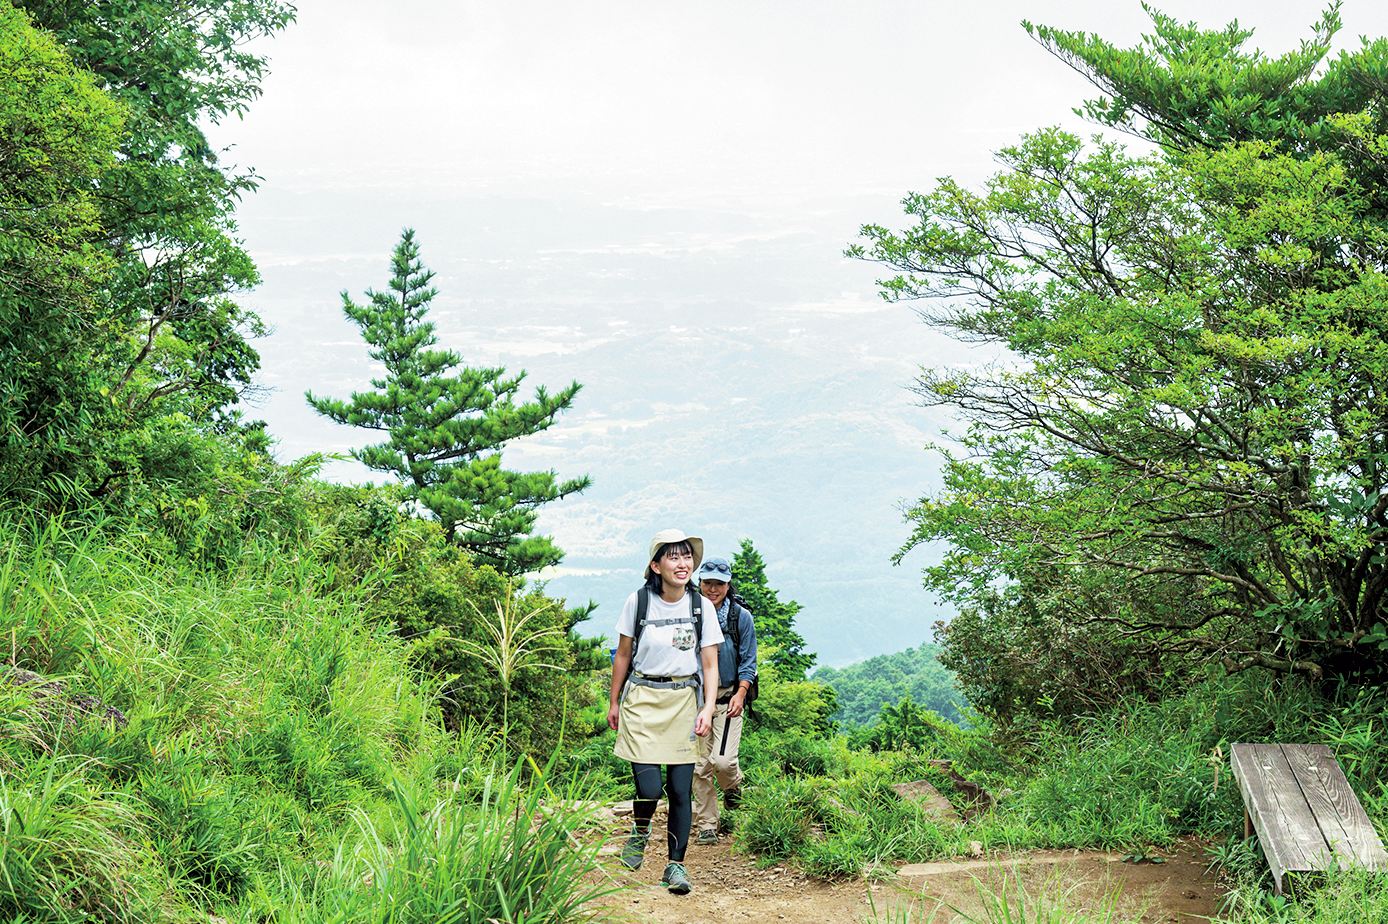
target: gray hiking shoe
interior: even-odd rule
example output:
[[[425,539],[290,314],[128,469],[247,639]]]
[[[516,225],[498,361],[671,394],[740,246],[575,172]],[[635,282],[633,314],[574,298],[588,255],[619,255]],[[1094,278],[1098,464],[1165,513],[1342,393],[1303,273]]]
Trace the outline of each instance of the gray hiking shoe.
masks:
[[[703,829],[697,836],[695,841],[696,845],[703,846],[709,846],[718,844],[718,832],[713,829]]]
[[[629,869],[635,871],[641,867],[646,846],[649,839],[649,832],[633,831],[624,844],[620,854],[620,862]]]
[[[693,889],[685,869],[681,863],[671,862],[666,866],[661,884],[667,887],[671,893],[683,895],[688,893]]]

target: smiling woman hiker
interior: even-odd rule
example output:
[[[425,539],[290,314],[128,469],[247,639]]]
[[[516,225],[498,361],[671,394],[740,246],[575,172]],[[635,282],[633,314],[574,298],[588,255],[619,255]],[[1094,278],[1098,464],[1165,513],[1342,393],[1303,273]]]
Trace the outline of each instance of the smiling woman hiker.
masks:
[[[661,769],[664,765],[664,790],[668,804],[668,862],[661,882],[674,894],[686,894],[693,888],[683,863],[691,832],[693,771],[696,758],[695,737],[709,734],[719,680],[717,659],[723,636],[710,601],[688,585],[703,556],[703,541],[674,528],[658,532],[649,545],[645,585],[627,599],[616,629],[620,640],[614,658],[608,717],[609,726],[618,732],[614,754],[632,762],[636,789],[634,830],[621,851],[621,862],[634,871],[641,866],[657,801],[662,793]]]

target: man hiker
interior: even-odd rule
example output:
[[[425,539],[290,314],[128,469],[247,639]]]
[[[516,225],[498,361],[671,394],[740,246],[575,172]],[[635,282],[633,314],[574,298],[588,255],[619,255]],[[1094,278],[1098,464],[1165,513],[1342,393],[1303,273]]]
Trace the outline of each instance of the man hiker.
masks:
[[[693,783],[693,827],[698,832],[695,843],[704,846],[716,844],[720,831],[732,830],[727,818],[721,820],[717,795],[722,788],[724,809],[735,809],[739,801],[743,776],[738,760],[738,751],[747,699],[757,677],[757,646],[752,613],[734,599],[731,568],[726,559],[712,557],[704,560],[696,575],[701,593],[715,609],[723,638],[718,655],[718,674],[720,681],[709,735],[699,743],[700,756],[695,765]]]

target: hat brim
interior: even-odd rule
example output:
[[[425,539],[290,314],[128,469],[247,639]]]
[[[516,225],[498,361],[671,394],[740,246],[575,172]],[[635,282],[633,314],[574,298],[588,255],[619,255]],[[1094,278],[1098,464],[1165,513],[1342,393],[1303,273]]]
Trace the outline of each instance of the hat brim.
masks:
[[[647,566],[654,560],[661,546],[683,542],[687,542],[690,546],[693,554],[693,572],[697,572],[702,562],[704,553],[704,543],[701,537],[688,536],[678,529],[667,529],[659,532],[652,538],[648,551]]]

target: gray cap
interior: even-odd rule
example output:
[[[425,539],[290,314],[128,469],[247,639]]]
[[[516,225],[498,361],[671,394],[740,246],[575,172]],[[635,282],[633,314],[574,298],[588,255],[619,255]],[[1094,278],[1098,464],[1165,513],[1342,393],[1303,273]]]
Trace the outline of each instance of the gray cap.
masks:
[[[700,582],[707,580],[726,582],[731,582],[732,575],[729,563],[721,557],[710,557],[704,561],[695,576],[695,580]]]

